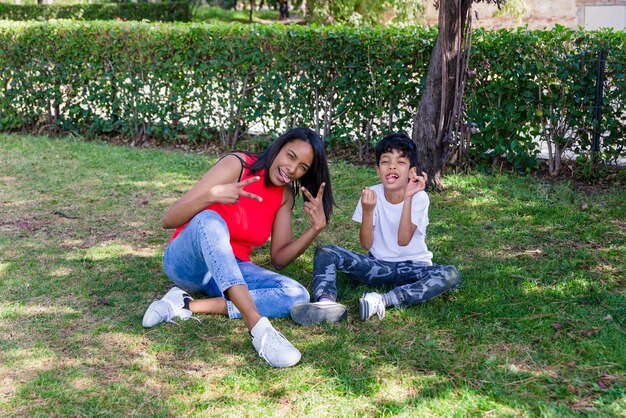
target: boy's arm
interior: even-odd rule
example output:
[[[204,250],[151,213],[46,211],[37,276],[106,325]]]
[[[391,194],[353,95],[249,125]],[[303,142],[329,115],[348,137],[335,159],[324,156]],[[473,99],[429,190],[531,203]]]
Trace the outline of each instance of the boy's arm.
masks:
[[[373,239],[374,209],[376,205],[376,193],[372,190],[368,188],[364,188],[361,197],[362,217],[360,228],[360,235],[359,233],[361,247],[368,251],[372,247]]]
[[[425,189],[427,177],[426,173],[422,172],[422,176],[418,176],[415,172],[410,174],[410,180],[405,192],[403,206],[398,231],[398,238],[397,242],[399,246],[407,246],[410,242],[414,234],[417,227],[412,221],[411,217],[413,196],[420,191]]]
[[[417,227],[416,225],[412,223],[411,215],[412,209],[412,196],[410,197],[405,197],[402,210],[398,231],[398,238],[397,242],[399,246],[407,246],[410,242],[414,234]]]

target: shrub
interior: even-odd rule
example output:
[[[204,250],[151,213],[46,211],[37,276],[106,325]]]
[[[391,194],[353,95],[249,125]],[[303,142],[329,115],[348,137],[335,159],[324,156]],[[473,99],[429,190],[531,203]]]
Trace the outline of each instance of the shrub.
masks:
[[[17,5],[0,3],[0,19],[11,20],[37,20],[60,19],[91,20],[110,20],[114,19],[131,20],[170,21],[181,21],[187,22],[191,21],[192,13],[191,7],[192,3],[188,1],[180,1],[178,2],[154,3],[110,3],[59,5]]]
[[[0,130],[42,130],[73,131],[88,135],[113,135],[137,142],[149,138],[163,142],[201,142],[218,139],[224,147],[233,147],[251,131],[277,134],[287,126],[308,125],[322,133],[329,147],[343,148],[362,157],[377,138],[390,131],[411,131],[412,117],[418,105],[436,31],[417,28],[365,28],[145,23],[141,22],[58,22],[0,24]],[[548,141],[555,155],[568,149],[583,154],[591,151],[591,134],[598,125],[593,119],[598,50],[608,50],[601,131],[601,158],[609,162],[624,154],[626,146],[626,64],[625,32],[587,32],[559,28],[549,31],[475,31],[466,92],[465,119],[475,127],[469,151],[476,164],[489,164],[493,157],[505,158],[519,170],[535,168],[540,139]]]

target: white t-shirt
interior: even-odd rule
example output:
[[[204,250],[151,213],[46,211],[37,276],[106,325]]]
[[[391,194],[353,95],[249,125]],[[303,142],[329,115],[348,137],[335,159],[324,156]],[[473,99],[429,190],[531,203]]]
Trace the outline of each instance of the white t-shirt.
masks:
[[[376,192],[377,200],[373,215],[374,231],[372,246],[369,251],[376,259],[395,262],[409,260],[426,262],[432,265],[432,253],[428,250],[425,242],[426,228],[429,222],[428,216],[429,198],[425,191],[421,191],[413,195],[411,209],[411,222],[417,227],[409,244],[405,246],[399,246],[397,242],[398,238],[398,230],[403,206],[403,202],[396,204],[389,203],[385,198],[383,184],[379,184],[369,188]],[[359,199],[352,218],[356,222],[362,223],[362,210],[361,199]]]

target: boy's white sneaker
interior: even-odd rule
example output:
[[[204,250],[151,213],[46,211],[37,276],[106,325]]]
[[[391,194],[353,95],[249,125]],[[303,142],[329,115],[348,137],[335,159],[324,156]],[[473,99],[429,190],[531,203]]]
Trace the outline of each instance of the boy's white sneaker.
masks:
[[[347,317],[347,310],[344,305],[331,301],[319,301],[321,302],[309,303],[301,303],[293,306],[290,313],[293,320],[298,323],[305,326],[325,322],[339,322],[345,320]]]
[[[274,329],[270,322],[266,317],[262,317],[253,328],[250,332],[252,338],[252,342],[260,357],[267,361],[272,367],[289,367],[298,363],[302,357],[300,351],[291,344],[281,333]]]
[[[367,320],[374,315],[377,315],[380,320],[384,318],[386,310],[384,301],[382,295],[375,293],[365,293],[359,300],[359,309],[360,319],[363,321]]]
[[[172,287],[162,299],[152,302],[147,309],[144,315],[142,323],[143,327],[151,327],[163,322],[177,323],[172,320],[174,319],[188,320],[192,316],[192,312],[185,307],[193,300],[188,293],[177,287]]]

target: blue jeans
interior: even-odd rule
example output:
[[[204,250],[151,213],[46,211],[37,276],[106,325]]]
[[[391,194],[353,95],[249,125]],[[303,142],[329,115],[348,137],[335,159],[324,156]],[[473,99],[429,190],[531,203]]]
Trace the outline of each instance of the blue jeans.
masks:
[[[229,319],[242,318],[240,312],[224,293],[227,289],[235,285],[247,285],[260,315],[268,317],[289,317],[292,305],[309,301],[310,297],[307,289],[295,280],[258,266],[252,263],[238,260],[233,254],[228,227],[220,215],[210,210],[205,210],[196,215],[187,226],[166,248],[163,259],[165,273],[175,284],[189,292],[202,292],[211,297],[222,297],[226,299]]]
[[[313,285],[314,301],[318,301],[323,296],[333,300],[337,300],[336,277],[336,271],[339,270],[355,281],[376,287],[391,289],[388,294],[395,307],[404,307],[424,302],[444,292],[458,287],[460,282],[460,274],[454,266],[430,265],[423,262],[411,261],[391,262],[379,260],[373,257],[355,253],[333,245],[323,245],[316,250],[313,270],[314,278]]]

